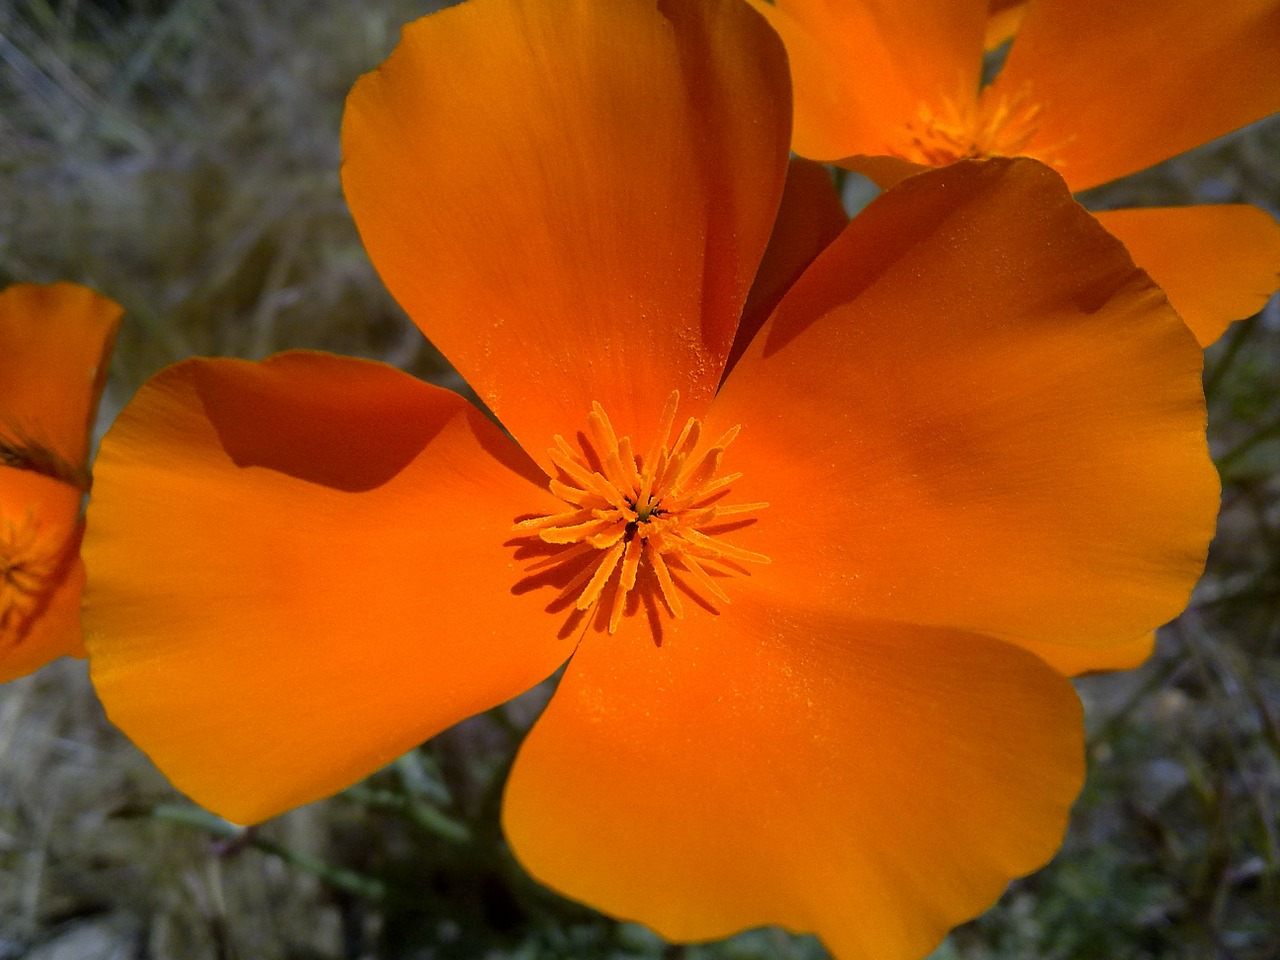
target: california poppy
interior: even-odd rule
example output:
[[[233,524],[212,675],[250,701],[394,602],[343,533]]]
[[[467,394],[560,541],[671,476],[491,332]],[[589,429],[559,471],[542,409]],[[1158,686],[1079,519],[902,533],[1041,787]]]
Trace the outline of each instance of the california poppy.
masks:
[[[88,443],[121,310],[116,304],[82,287],[66,283],[49,286],[15,285],[0,292],[0,683],[22,676],[61,655],[84,656],[78,609],[84,576],[79,558],[81,498],[88,485]]]
[[[1028,4],[983,0],[941,0],[908,4],[895,0],[752,0],[783,36],[791,60],[795,99],[794,148],[801,156],[840,164],[888,185],[910,174],[968,157],[1015,155],[1033,156],[1055,167],[1076,192],[1145,168],[1280,110],[1280,4],[1274,0],[1239,0],[1207,7],[1199,0],[1140,0],[1118,4],[1104,0],[1034,0]],[[1280,227],[1268,213],[1246,204],[1115,210],[1096,214],[1111,233],[1124,241],[1134,259],[1161,285],[1203,345],[1214,341],[1231,321],[1257,312],[1280,283]],[[1003,69],[989,85],[980,87],[987,30],[996,38],[1014,35]]]
[[[1067,679],[1021,645],[1074,651],[1126,642],[1176,614],[1200,571],[1215,515],[1218,484],[1206,451],[1199,347],[1162,296],[1047,168],[1031,160],[971,162],[912,179],[879,198],[804,272],[721,383],[733,333],[777,206],[788,155],[790,95],[782,44],[739,0],[549,4],[533,0],[473,0],[410,25],[390,59],[355,85],[345,114],[343,185],[366,246],[388,285],[508,431],[458,396],[376,363],[311,353],[179,363],[145,385],[103,440],[87,539],[91,673],[109,714],[190,796],[233,820],[249,823],[338,790],[447,726],[516,695],[569,661],[550,705],[521,748],[505,793],[503,824],[518,859],[550,887],[679,941],[712,938],[764,923],[817,932],[840,958],[918,956],[1056,849],[1084,769],[1079,704]]]

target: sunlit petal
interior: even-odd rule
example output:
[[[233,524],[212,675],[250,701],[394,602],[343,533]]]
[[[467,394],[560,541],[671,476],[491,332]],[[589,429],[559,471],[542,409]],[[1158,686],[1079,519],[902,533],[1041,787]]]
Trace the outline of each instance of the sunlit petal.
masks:
[[[192,798],[236,822],[250,822],[335,792],[438,731],[521,692],[547,675],[571,653],[571,642],[557,637],[538,596],[515,594],[508,531],[516,514],[549,502],[536,467],[486,419],[458,397],[382,365],[315,354],[284,354],[264,362],[192,361],[170,368],[141,389],[102,443],[84,550],[90,577],[85,616],[93,679],[109,716]]]
[[[743,474],[734,493],[746,501],[770,501],[769,513],[736,534],[738,545],[773,558],[749,585],[793,602],[871,617],[962,628],[1013,639],[1097,645],[1126,642],[1177,615],[1201,571],[1218,504],[1218,483],[1205,446],[1200,348],[1163,296],[1044,166],[1027,159],[964,163],[909,179],[873,202],[799,280],[734,369],[710,413],[709,430],[743,424],[730,466]]]
[[[993,85],[994,91],[1014,93],[1026,87],[1041,106],[1037,133],[1024,151],[1029,155],[1056,162],[1073,190],[1080,190],[1141,170],[1280,110],[1280,76],[1276,51],[1280,49],[1280,5],[1273,0],[1244,0],[1208,5],[1199,0],[1037,0],[1029,4],[1004,69]]]
[[[1125,244],[1132,258],[1162,287],[1171,302],[1204,347],[1215,341],[1231,322],[1256,314],[1280,285],[1280,225],[1269,213],[1249,205],[1203,205],[1177,208],[1142,208],[1115,210],[1095,214],[1101,223]]]
[[[973,97],[978,87],[987,14],[987,0],[931,0],[906,5],[898,0],[865,0],[838,3],[827,0],[753,0],[753,4],[769,19],[786,44],[795,86],[795,123],[792,146],[800,156],[830,162],[856,154],[883,155],[922,104],[933,104],[943,97]]]
[[[657,646],[643,637],[590,635],[581,645],[550,704],[521,748],[507,786],[504,826],[516,857],[540,880],[570,896],[679,940],[712,938],[765,923],[818,933],[839,960],[915,960],[933,947],[949,927],[988,907],[1012,877],[1042,865],[1060,841],[1083,768],[1079,705],[1068,681],[1022,650],[986,638],[944,630],[851,621],[825,614],[736,603],[719,616],[691,621]]]
[[[784,51],[767,24],[738,0],[667,3],[639,0],[570,4],[528,0],[490,0],[451,8],[410,25],[390,60],[358,82],[348,101],[343,128],[343,185],[365,245],[390,290],[517,439],[539,458],[554,434],[596,401],[604,402],[623,433],[635,432],[677,387],[690,414],[699,412],[715,391],[753,274],[768,239],[786,168],[790,99]]]
[[[20,284],[0,291],[0,462],[52,474],[83,471],[88,451],[88,439],[106,373],[107,363],[122,311],[118,305],[82,286],[63,283],[46,286]],[[46,457],[50,453],[66,467],[53,466]]]
[[[1063,644],[1043,643],[1021,640],[1019,645],[1035,653],[1056,670],[1067,676],[1076,676],[1098,672],[1133,669],[1145,663],[1154,652],[1156,638],[1154,633],[1148,633],[1132,641],[1112,644],[1102,647],[1086,647]]]

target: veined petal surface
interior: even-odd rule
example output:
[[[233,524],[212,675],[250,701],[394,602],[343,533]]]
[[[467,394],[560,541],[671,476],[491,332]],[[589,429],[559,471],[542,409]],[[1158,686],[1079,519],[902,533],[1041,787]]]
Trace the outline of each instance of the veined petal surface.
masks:
[[[1218,504],[1218,482],[1206,448],[1200,348],[1158,289],[1069,194],[1055,173],[1032,160],[970,161],[910,178],[872,203],[792,288],[732,372],[709,414],[709,433],[742,424],[734,449],[735,497],[771,504],[759,521],[734,534],[740,547],[771,557],[773,563],[742,586],[799,604],[874,618],[958,628],[1012,639],[1100,646],[1128,641],[1178,614],[1203,566]]]
[[[43,451],[48,451],[74,471],[83,471],[88,451],[88,440],[106,373],[107,364],[122,310],[116,303],[84,287],[68,283],[48,285],[17,284],[0,292],[0,463],[54,474],[57,468],[45,460]],[[67,481],[84,482],[82,478],[67,476]]]
[[[1055,162],[1073,190],[1082,190],[1143,169],[1280,110],[1280,3],[1275,0],[1239,0],[1209,5],[1200,0],[1037,0],[1028,4],[1004,68],[992,85],[993,92],[1014,95],[1025,88],[1040,106],[1036,133],[1024,153]]]
[[[525,448],[541,459],[553,436],[601,401],[624,436],[647,425],[672,389],[680,389],[683,407],[695,416],[715,392],[752,277],[766,245],[783,182],[789,143],[790,92],[784,50],[766,23],[740,0],[571,0],[474,0],[410,24],[392,57],[358,82],[348,100],[343,127],[343,187],[370,257],[393,294]]]
[[[796,611],[743,599],[716,616],[691,620],[658,645],[639,635],[585,637],[548,707],[519,751],[504,799],[504,827],[517,857],[540,881],[614,915],[644,923],[672,940],[706,940],[767,923],[819,934],[838,960],[915,960],[931,950],[950,927],[989,906],[1011,878],[1040,866],[1059,845],[1084,770],[1080,707],[1069,682],[1022,649],[986,638],[947,630],[853,621],[818,611]]]
[[[1138,208],[1107,211],[1094,214],[1110,233],[1124,242],[1131,256],[1163,289],[1171,303],[1204,347],[1216,341],[1231,322],[1256,314],[1280,285],[1280,225],[1268,212],[1249,205],[1202,205],[1176,208]]]
[[[551,673],[572,651],[541,610],[546,600],[514,594],[511,548],[504,546],[514,517],[549,500],[536,466],[463,399],[379,364],[317,354],[291,352],[257,364],[233,360],[189,360],[154,377],[120,416],[101,446],[84,550],[90,581],[84,618],[93,678],[109,717],[143,748],[181,790],[236,823],[252,822],[342,789],[443,728],[518,694]]]
[[[907,5],[896,0],[778,0],[774,3],[752,0],[784,39],[793,72],[795,92],[794,150],[803,157],[828,162],[859,154],[881,155],[923,104],[935,104],[943,97],[973,97],[980,79],[982,53],[988,11],[986,0],[927,0]]]

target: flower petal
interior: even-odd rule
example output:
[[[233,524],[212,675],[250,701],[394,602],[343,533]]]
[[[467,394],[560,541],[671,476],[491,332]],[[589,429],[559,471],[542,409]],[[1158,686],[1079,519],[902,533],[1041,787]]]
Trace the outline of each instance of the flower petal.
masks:
[[[945,630],[844,620],[818,611],[797,612],[737,601],[717,618],[700,614],[657,646],[642,635],[586,636],[555,694],[518,754],[504,800],[504,827],[517,858],[543,883],[616,916],[644,923],[672,940],[700,940],[768,923],[818,933],[840,960],[905,960],[922,956],[955,924],[987,908],[1011,878],[1040,866],[1059,845],[1084,770],[1080,707],[1069,683],[1023,650],[987,638]]]
[[[89,432],[95,416],[109,357],[122,311],[118,305],[82,286],[66,283],[44,286],[25,284],[12,286],[0,293],[0,462],[54,475],[82,471],[87,458]],[[70,475],[64,479],[83,482]]]
[[[27,674],[62,655],[84,656],[80,622],[80,600],[85,574],[79,560],[81,492],[74,487],[31,470],[0,466],[0,684]]]
[[[1046,167],[1028,159],[965,162],[910,178],[872,203],[797,282],[735,368],[709,414],[708,434],[742,424],[727,465],[745,475],[733,485],[736,500],[771,503],[758,522],[735,533],[735,544],[774,561],[745,583],[789,601],[868,617],[960,628],[1012,639],[1100,646],[1126,642],[1171,618],[1182,608],[1203,566],[1218,504],[1218,482],[1206,448],[1200,348],[1162,295]]]
[[[536,456],[599,400],[623,436],[647,427],[674,387],[692,415],[714,394],[752,276],[767,242],[786,170],[790,97],[784,51],[765,23],[737,0],[674,3],[656,0],[548,4],[539,0],[474,0],[411,24],[390,60],[358,82],[348,100],[343,127],[343,186],[369,254],[394,295],[520,442]]]
[[[1073,677],[1091,673],[1132,669],[1142,665],[1154,653],[1156,637],[1154,633],[1147,633],[1137,639],[1097,648],[1047,643],[1037,643],[1024,640],[1018,641],[1018,645],[1034,653],[1060,673]]]
[[[84,613],[93,679],[109,715],[184,792],[231,820],[250,823],[336,791],[449,725],[519,693],[551,673],[571,651],[541,610],[546,599],[514,593],[508,531],[518,514],[553,503],[534,465],[465,400],[382,365],[318,354],[290,353],[259,363],[202,359],[170,367],[144,386],[101,444],[84,552],[91,578]]]
[[[909,4],[891,0],[849,0],[837,4],[826,0],[751,0],[784,39],[792,71],[795,101],[793,147],[796,153],[815,160],[835,161],[858,154],[884,155],[923,104],[933,104],[943,97],[972,99],[978,89],[987,16],[987,0],[938,0]]]
[[[1201,0],[1134,0],[1118,4],[1108,0],[1037,0],[1029,5],[1003,70],[994,83],[992,91],[1013,94],[1026,86],[1042,106],[1037,132],[1024,153],[1056,162],[1073,190],[1085,189],[1145,168],[1280,110],[1280,70],[1276,69],[1280,37],[1280,5],[1273,0],[1241,0],[1208,6]]]
[[[1280,225],[1269,213],[1248,205],[1207,205],[1178,208],[1149,208],[1113,210],[1094,214],[1110,233],[1123,241],[1135,261],[1163,288],[1170,301],[1204,347],[1214,342],[1231,322],[1256,314],[1280,285]]]
[[[752,286],[737,330],[727,366],[731,368],[791,284],[850,221],[828,171],[823,165],[800,158],[793,158],[790,163],[782,199],[769,243]]]

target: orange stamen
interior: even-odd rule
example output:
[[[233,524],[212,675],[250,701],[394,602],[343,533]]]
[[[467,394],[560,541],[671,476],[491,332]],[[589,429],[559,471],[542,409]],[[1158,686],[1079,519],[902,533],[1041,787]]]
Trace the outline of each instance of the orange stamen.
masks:
[[[688,418],[673,444],[669,442],[680,396],[674,390],[662,411],[654,441],[641,459],[628,435],[619,438],[604,408],[596,402],[587,416],[584,450],[574,450],[561,434],[556,436],[549,457],[560,473],[548,488],[571,509],[518,522],[515,529],[568,549],[537,562],[539,571],[598,551],[599,559],[580,571],[562,591],[562,598],[578,593],[574,605],[581,612],[596,607],[611,582],[615,585],[609,602],[608,633],[615,633],[626,615],[628,598],[636,587],[643,565],[651,568],[664,605],[675,619],[685,616],[679,593],[681,589],[707,608],[730,600],[718,581],[744,574],[740,562],[770,563],[764,555],[735,546],[705,533],[724,518],[749,516],[769,506],[765,502],[725,505],[719,503],[740,473],[717,476],[726,451],[740,430],[735,426],[698,455],[703,425],[695,418]],[[678,580],[672,576],[672,567],[688,575]]]
[[[0,516],[0,634],[24,621],[40,604],[57,569],[60,558],[61,544],[53,550],[43,537],[34,513],[29,511],[21,521],[6,520]]]
[[[1024,152],[1037,133],[1042,104],[1034,99],[1029,85],[1011,93],[994,93],[995,88],[988,86],[976,97],[952,97],[944,94],[933,104],[921,104],[914,119],[906,123],[905,142],[893,153],[907,160],[932,166],[943,166],[964,159],[977,159],[995,156],[1018,156]],[[1038,149],[1035,156],[1053,166],[1062,165],[1043,149]]]

